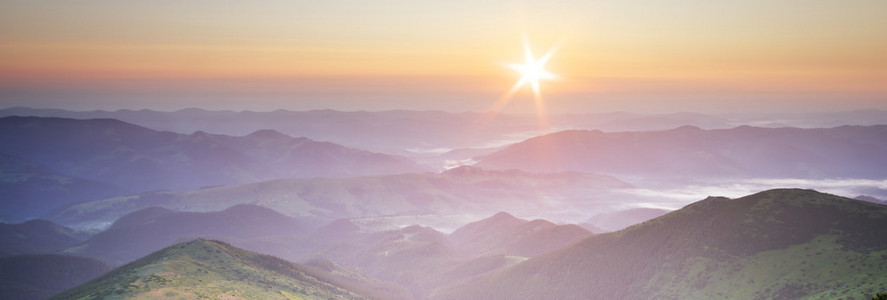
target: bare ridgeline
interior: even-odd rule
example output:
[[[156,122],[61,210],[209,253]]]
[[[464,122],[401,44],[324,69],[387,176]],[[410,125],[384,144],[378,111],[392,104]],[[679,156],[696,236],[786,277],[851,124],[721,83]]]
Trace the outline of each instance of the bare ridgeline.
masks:
[[[640,115],[623,113],[552,116],[550,128],[540,129],[533,117],[425,111],[349,112],[329,111],[232,112],[191,109],[172,112],[143,111],[87,112],[16,108],[0,110],[0,235],[0,299],[140,297],[144,298],[349,299],[869,299],[887,290],[887,205],[887,124],[887,112],[861,111],[832,114],[729,118],[696,114]]]

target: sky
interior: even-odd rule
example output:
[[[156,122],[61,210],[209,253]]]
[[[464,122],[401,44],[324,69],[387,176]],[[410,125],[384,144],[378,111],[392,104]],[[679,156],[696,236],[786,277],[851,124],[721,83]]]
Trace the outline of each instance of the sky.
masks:
[[[372,110],[406,109],[460,111],[487,111],[506,96],[502,111],[528,113],[538,109],[529,85],[506,95],[521,76],[507,64],[524,62],[525,41],[536,57],[554,50],[545,68],[559,79],[540,82],[540,98],[549,113],[627,111],[646,113],[686,111],[711,112],[833,111],[870,108],[887,109],[887,0],[775,0],[721,1],[687,0],[661,1],[419,1],[397,0],[363,1],[245,1],[229,0],[201,1],[86,1],[0,0],[0,107],[23,106],[80,110],[105,109],[147,109],[172,110],[190,107],[242,110],[307,109]]]

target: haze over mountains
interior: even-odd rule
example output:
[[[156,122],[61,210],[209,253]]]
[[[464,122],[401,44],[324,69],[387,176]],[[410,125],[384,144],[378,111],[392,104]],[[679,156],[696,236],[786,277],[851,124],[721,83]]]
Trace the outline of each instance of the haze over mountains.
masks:
[[[866,297],[887,289],[887,265],[883,264],[887,242],[877,228],[884,228],[887,191],[887,128],[879,110],[820,115],[730,117],[693,114],[642,115],[622,113],[560,116],[542,128],[534,116],[404,111],[368,112],[309,111],[235,112],[192,109],[173,112],[140,111],[80,112],[15,108],[0,110],[0,114],[45,115],[0,117],[0,218],[0,249],[5,261],[42,266],[83,264],[104,273],[110,264],[118,269],[61,295],[82,296],[282,298],[471,299],[481,298],[534,299],[764,298],[770,299]],[[42,285],[10,275],[0,280],[1,286],[16,286],[17,295],[47,296],[83,282],[63,279],[75,274],[59,269],[64,285]],[[836,122],[857,116],[859,125],[806,128],[779,126]],[[833,194],[783,188],[815,188]],[[53,270],[34,267],[36,277]]]
[[[238,185],[213,187],[181,192],[161,191],[128,195],[73,204],[54,210],[47,218],[68,225],[90,228],[101,227],[101,223],[109,224],[121,216],[139,209],[153,206],[182,211],[208,212],[222,210],[238,204],[250,204],[268,207],[290,216],[322,222],[327,222],[341,218],[349,218],[422,215],[488,215],[506,208],[516,213],[530,215],[548,211],[576,218],[588,218],[585,214],[571,212],[572,207],[597,207],[605,209],[613,205],[614,199],[607,198],[611,189],[630,188],[630,184],[611,177],[579,173],[537,174],[518,171],[490,171],[466,166],[439,173],[408,174],[349,178],[283,179]]]
[[[477,166],[495,169],[519,169],[537,172],[577,171],[630,177],[651,176],[662,178],[721,178],[728,179],[751,178],[865,178],[878,179],[887,178],[887,147],[887,125],[872,126],[846,126],[827,129],[772,128],[738,127],[732,129],[706,130],[688,126],[664,131],[607,133],[599,131],[566,131],[533,138],[480,158]]]
[[[181,294],[197,293],[251,295],[260,291],[272,299],[280,294],[350,290],[351,298],[361,298],[354,285],[375,293],[385,293],[383,299],[468,299],[483,298],[536,299],[540,297],[596,299],[695,298],[699,297],[792,299],[802,297],[851,298],[868,297],[885,288],[887,244],[880,231],[887,223],[887,206],[805,190],[784,189],[767,191],[737,199],[711,197],[661,217],[614,233],[593,235],[585,231],[554,245],[551,234],[538,235],[528,247],[549,246],[557,250],[540,252],[523,259],[512,256],[523,250],[501,246],[516,244],[508,236],[521,237],[522,227],[567,228],[540,221],[521,220],[504,213],[464,226],[448,236],[426,227],[414,226],[383,232],[366,232],[338,221],[334,228],[322,228],[290,247],[314,245],[323,258],[308,261],[309,269],[273,258],[263,258],[218,242],[197,241],[170,247],[110,273],[104,277],[68,292],[81,295],[114,293]],[[327,287],[299,289],[306,283],[287,283],[288,289],[275,284],[290,280],[320,280]],[[410,293],[397,292],[396,285],[408,288]]]
[[[862,110],[830,113],[747,115],[708,115],[695,113],[639,114],[621,112],[589,114],[570,114],[549,117],[548,126],[541,128],[535,116],[482,113],[453,113],[437,111],[407,111],[399,110],[374,112],[364,111],[353,112],[329,110],[297,111],[278,110],[268,112],[236,111],[212,111],[193,108],[169,112],[148,110],[77,111],[16,107],[0,109],[0,116],[29,116],[83,119],[115,119],[160,131],[187,133],[202,131],[214,134],[242,136],[264,129],[272,129],[293,137],[301,137],[379,152],[405,155],[439,169],[447,164],[434,157],[442,153],[461,148],[482,149],[507,145],[538,135],[567,129],[594,129],[610,132],[664,130],[685,126],[693,126],[705,129],[724,129],[739,126],[826,128],[848,125],[868,125],[887,124],[887,112],[878,110]],[[462,155],[448,158],[461,161],[472,157]]]

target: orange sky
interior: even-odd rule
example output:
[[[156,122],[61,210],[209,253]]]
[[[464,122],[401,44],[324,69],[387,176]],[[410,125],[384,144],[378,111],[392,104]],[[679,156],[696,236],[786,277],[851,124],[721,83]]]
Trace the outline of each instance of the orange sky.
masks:
[[[2,1],[0,8],[0,106],[57,106],[65,108],[142,108],[173,109],[192,106],[250,109],[280,108],[409,109],[484,110],[520,76],[503,65],[522,61],[522,38],[526,36],[537,54],[560,42],[561,46],[546,67],[563,80],[543,83],[542,91],[553,109],[590,111],[670,107],[668,100],[685,105],[671,109],[707,111],[732,110],[742,103],[710,100],[754,98],[810,102],[825,109],[887,107],[887,1],[803,1],[799,0],[703,1],[561,1],[552,5],[525,1],[329,1],[230,1]],[[632,104],[620,108],[618,100]]]

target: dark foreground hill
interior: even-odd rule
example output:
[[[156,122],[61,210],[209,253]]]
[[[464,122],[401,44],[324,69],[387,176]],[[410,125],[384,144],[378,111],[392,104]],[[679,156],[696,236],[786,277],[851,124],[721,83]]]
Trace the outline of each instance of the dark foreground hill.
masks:
[[[109,271],[111,267],[95,259],[72,256],[49,254],[42,254],[38,255],[22,255],[0,258],[0,299],[45,299],[64,290],[74,287]]]
[[[395,299],[400,297],[385,290],[358,291],[359,287],[344,287],[350,283],[341,283],[331,276],[315,269],[296,264],[271,256],[246,251],[219,241],[195,240],[166,248],[116,269],[92,281],[57,295],[53,299],[105,298],[110,297],[155,299],[160,298],[203,298],[207,297],[219,299],[365,299],[372,298]]]
[[[712,197],[656,219],[613,233],[594,236],[570,247],[531,259],[478,283],[437,295],[444,299],[755,299],[795,299],[805,297],[832,299],[860,299],[887,290],[887,238],[882,230],[887,227],[887,206],[869,203],[807,190],[772,190],[732,200]]]

